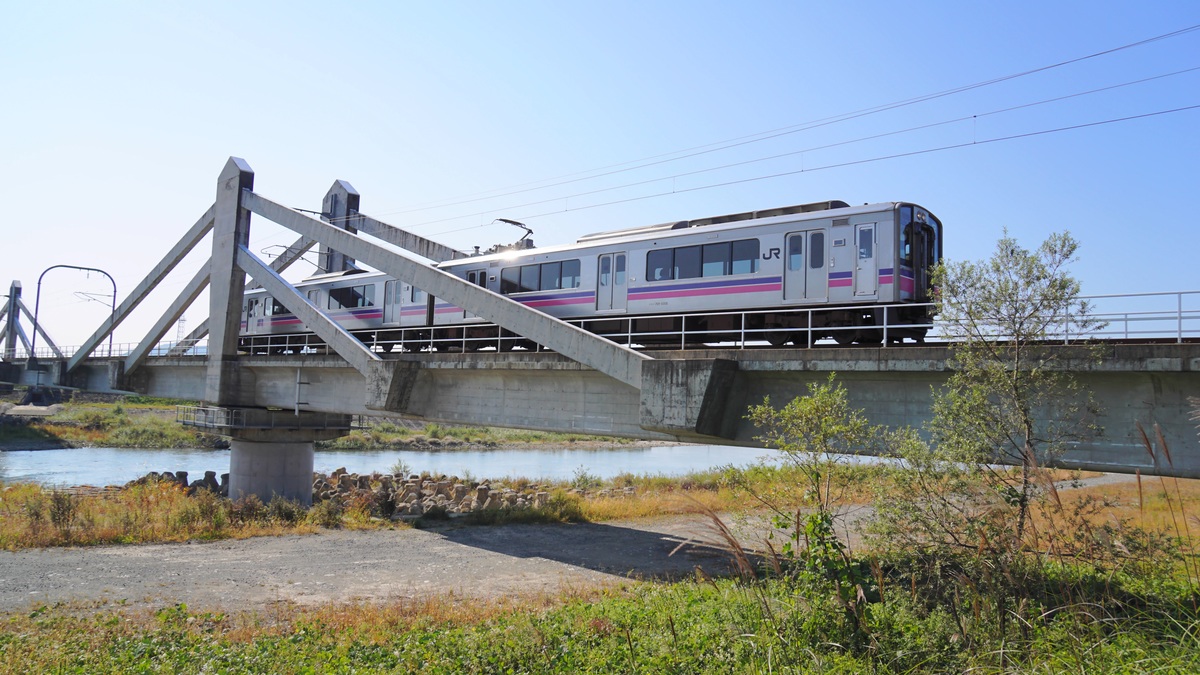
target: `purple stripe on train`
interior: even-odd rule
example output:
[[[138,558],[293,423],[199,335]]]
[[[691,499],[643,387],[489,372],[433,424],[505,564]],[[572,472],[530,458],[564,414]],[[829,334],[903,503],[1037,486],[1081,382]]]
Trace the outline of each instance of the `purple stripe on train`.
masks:
[[[777,288],[782,281],[781,277],[766,277],[762,278],[735,280],[727,280],[711,282],[696,282],[663,286],[659,285],[635,288],[630,288],[629,293],[630,297],[643,295],[690,290],[709,290],[719,288],[733,288],[734,290],[724,292],[746,292],[743,287],[749,287],[767,284],[775,284]],[[688,295],[696,295],[695,292]]]
[[[848,287],[853,285],[853,273],[849,271],[844,272],[831,272],[828,277],[828,286],[831,288]]]

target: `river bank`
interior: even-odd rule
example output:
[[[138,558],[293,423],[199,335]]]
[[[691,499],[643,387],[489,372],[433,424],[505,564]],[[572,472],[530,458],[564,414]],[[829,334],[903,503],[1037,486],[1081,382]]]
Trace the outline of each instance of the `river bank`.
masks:
[[[93,395],[80,401],[46,406],[21,406],[9,401],[0,401],[0,451],[28,451],[61,448],[228,448],[228,440],[184,427],[176,421],[176,402],[140,397],[127,397],[116,401],[99,400]],[[363,426],[352,428],[345,436],[315,444],[319,450],[475,450],[569,446],[584,449],[608,447],[652,447],[663,443],[581,434],[557,433],[487,427],[453,426],[392,418],[366,419]]]

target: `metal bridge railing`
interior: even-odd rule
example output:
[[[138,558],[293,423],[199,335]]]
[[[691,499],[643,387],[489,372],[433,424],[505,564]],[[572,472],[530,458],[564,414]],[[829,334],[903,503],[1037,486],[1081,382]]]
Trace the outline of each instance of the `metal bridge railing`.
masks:
[[[806,308],[654,315],[656,319],[678,322],[679,330],[634,333],[634,322],[644,317],[613,316],[568,322],[577,325],[605,321],[623,323],[623,329],[605,335],[617,342],[640,344],[639,338],[658,348],[685,347],[703,344],[726,348],[742,348],[765,345],[779,340],[781,331],[795,345],[809,347],[832,342],[828,338],[817,339],[821,335],[877,330],[879,341],[886,346],[899,329],[927,328],[927,342],[945,341],[939,324],[900,324],[888,318],[893,312],[877,312],[880,322],[848,327],[811,328],[816,314],[840,310],[862,310],[860,306],[823,306]],[[1082,296],[1093,307],[1090,317],[1103,323],[1099,328],[1085,333],[1076,331],[1074,317],[1064,317],[1054,338],[1067,342],[1089,339],[1151,340],[1181,342],[1200,338],[1200,291],[1170,292]],[[506,351],[516,348],[541,350],[518,336],[505,333],[501,337],[475,338],[469,336],[470,329],[494,328],[494,324],[481,322],[469,324],[459,337],[433,340],[427,328],[388,328],[359,334],[365,345],[380,353],[404,350],[423,351]],[[266,353],[313,353],[325,351],[310,333],[247,336],[254,340],[252,351]],[[164,342],[153,349],[151,357],[206,355],[207,339],[191,344]],[[98,346],[91,356],[99,358],[128,356],[138,345],[131,343]],[[753,328],[767,314],[788,317],[789,326]],[[21,348],[4,352],[4,361],[24,360],[30,355]],[[700,323],[727,320],[737,328],[700,329]],[[38,347],[37,358],[57,358],[50,348]],[[921,307],[911,304],[883,306],[888,309]],[[59,348],[64,357],[69,358],[75,348]],[[1009,337],[996,333],[996,340]]]
[[[361,425],[361,420],[356,421],[353,416],[345,414],[311,412],[306,410],[302,416],[291,411],[193,406],[176,406],[176,421],[186,426],[209,429],[283,429],[292,430],[299,429],[312,430],[345,429]]]

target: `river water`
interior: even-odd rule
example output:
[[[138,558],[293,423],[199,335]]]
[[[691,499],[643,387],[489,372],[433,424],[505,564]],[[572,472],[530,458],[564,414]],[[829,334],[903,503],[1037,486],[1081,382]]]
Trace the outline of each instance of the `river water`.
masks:
[[[570,480],[581,470],[604,479],[623,473],[676,476],[724,465],[746,466],[767,457],[771,450],[711,445],[668,446],[638,446],[597,449],[564,448],[420,451],[408,450],[316,451],[313,470],[326,473],[343,466],[351,473],[388,472],[397,461],[403,461],[412,471],[495,479],[517,477]],[[229,470],[230,450],[85,448],[0,452],[0,482],[34,482],[49,486],[120,485],[154,471],[188,471],[190,479],[202,478],[206,469],[222,474]]]

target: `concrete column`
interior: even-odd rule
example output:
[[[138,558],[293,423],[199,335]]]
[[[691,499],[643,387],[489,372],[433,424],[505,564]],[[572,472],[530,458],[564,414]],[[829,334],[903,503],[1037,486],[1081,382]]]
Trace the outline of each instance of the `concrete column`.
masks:
[[[360,195],[347,181],[337,180],[324,197],[322,205],[323,219],[335,226],[356,234],[358,229],[352,226],[351,216],[358,215]],[[319,262],[324,272],[332,273],[355,268],[355,260],[344,253],[335,250],[322,243],[319,249]]]
[[[310,441],[288,442],[266,442],[241,440],[234,438],[231,442],[231,453],[229,479],[229,497],[234,500],[252,494],[257,495],[265,504],[276,495],[295,500],[305,506],[311,506],[314,459],[314,443]]]
[[[216,405],[238,405],[240,392],[237,353],[246,273],[234,262],[240,245],[249,245],[250,212],[242,207],[243,189],[253,189],[254,173],[243,159],[231,157],[219,177],[214,207],[213,250],[210,262],[210,297],[208,363],[206,377],[205,400]]]
[[[4,345],[4,358],[15,358],[15,352],[18,335],[18,327],[20,316],[20,299],[22,291],[21,281],[15,280],[11,284],[5,317],[7,322],[4,333],[5,340]]]

